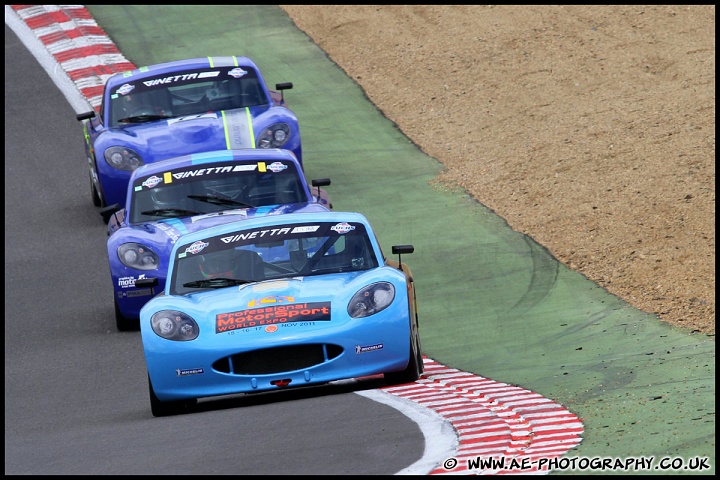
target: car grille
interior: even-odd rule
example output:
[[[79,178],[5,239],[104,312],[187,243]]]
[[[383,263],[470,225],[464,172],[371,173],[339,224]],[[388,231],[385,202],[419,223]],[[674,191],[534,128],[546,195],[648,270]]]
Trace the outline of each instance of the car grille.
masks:
[[[220,372],[241,375],[258,375],[273,374],[305,369],[318,365],[337,357],[343,352],[343,348],[339,346],[330,344],[310,344],[304,345],[287,346],[256,350],[233,355],[220,359],[213,364],[213,369]]]

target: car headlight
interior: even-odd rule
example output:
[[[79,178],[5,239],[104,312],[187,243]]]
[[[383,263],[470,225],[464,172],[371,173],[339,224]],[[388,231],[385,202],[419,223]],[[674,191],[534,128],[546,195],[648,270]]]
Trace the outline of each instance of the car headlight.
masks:
[[[287,142],[290,137],[290,128],[288,124],[284,123],[276,123],[265,129],[258,137],[258,143],[257,141],[258,148],[280,148]]]
[[[394,299],[395,293],[395,289],[393,285],[387,282],[381,282],[369,285],[358,291],[352,298],[348,306],[348,313],[353,318],[362,318],[372,315],[381,311],[390,305]]]
[[[141,244],[133,242],[128,242],[119,246],[117,251],[119,259],[125,266],[140,270],[154,270],[158,268],[160,263],[158,255],[149,248]]]
[[[130,148],[117,146],[113,146],[104,151],[104,155],[106,162],[112,167],[119,170],[132,171],[145,164],[139,154]]]
[[[151,326],[153,331],[159,336],[166,339],[176,341],[188,341],[193,340],[199,336],[199,327],[197,323],[193,318],[186,314],[178,311],[170,310],[163,310],[154,314],[151,318]]]

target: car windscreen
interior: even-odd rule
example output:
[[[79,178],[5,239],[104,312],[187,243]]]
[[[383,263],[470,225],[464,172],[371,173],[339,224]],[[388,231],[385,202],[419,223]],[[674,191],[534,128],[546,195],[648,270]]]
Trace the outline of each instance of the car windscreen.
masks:
[[[364,224],[352,222],[310,222],[306,223],[280,224],[271,226],[237,231],[211,237],[178,247],[174,260],[175,264],[170,286],[170,294],[185,294],[195,292],[203,288],[211,288],[274,279],[361,271],[378,267],[378,262]]]
[[[144,122],[158,119],[201,114],[222,110],[227,110],[268,104],[269,100],[256,71],[248,67],[227,67],[182,71],[134,80],[130,77],[127,82],[120,85],[110,92],[109,118],[111,127]]]
[[[194,165],[136,178],[133,182],[129,216],[130,223],[135,224],[168,218],[207,214],[224,210],[306,202],[310,201],[304,186],[302,174],[292,162],[277,161],[269,162],[249,162],[230,161],[209,165]]]

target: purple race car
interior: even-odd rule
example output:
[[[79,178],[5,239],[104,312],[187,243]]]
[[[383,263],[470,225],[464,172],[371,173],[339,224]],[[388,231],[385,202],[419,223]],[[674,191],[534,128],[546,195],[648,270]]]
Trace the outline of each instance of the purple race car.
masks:
[[[327,194],[321,187],[330,184],[330,179],[312,180],[313,189],[308,186],[299,163],[292,152],[282,149],[243,149],[214,151],[184,156],[142,166],[133,172],[126,193],[126,209],[116,204],[100,210],[108,224],[107,250],[114,295],[116,323],[118,330],[136,329],[141,307],[164,287],[170,252],[180,236],[213,226],[252,217],[297,212],[328,212],[331,207]],[[135,282],[146,277],[159,278],[159,288],[137,288]]]
[[[148,66],[109,77],[105,86],[99,116],[93,111],[76,115],[83,125],[92,201],[98,207],[118,203],[124,206],[127,184],[133,170],[143,165],[188,154],[214,150],[252,148],[280,148],[292,150],[302,168],[302,151],[298,121],[295,114],[286,107],[282,91],[292,88],[292,83],[275,84],[276,91],[270,90],[254,62],[246,57],[227,56],[195,58]]]

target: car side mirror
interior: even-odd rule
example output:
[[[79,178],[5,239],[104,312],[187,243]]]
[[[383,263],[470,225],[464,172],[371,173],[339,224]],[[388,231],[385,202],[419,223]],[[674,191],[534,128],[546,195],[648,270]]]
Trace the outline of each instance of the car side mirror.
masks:
[[[317,187],[317,199],[318,203],[329,203],[326,198],[323,201],[323,196],[321,192],[321,188],[319,187],[327,186],[331,184],[331,180],[328,178],[322,178],[320,179],[315,179],[311,180],[311,184],[313,187]]]
[[[82,121],[88,119],[94,118],[96,114],[97,113],[93,110],[94,111],[90,111],[82,113],[76,115],[76,117],[78,121]]]
[[[392,248],[392,253],[398,255],[398,261],[400,270],[402,270],[402,265],[401,254],[410,254],[414,252],[414,245],[393,245]]]
[[[281,102],[284,103],[284,90],[288,90],[293,88],[293,86],[292,82],[287,82],[283,83],[278,83],[276,84],[276,88],[281,94]]]
[[[135,287],[138,288],[150,288],[158,286],[159,282],[158,283],[158,278],[152,277],[147,278],[139,279],[135,280]]]
[[[108,223],[112,215],[113,215],[118,212],[121,208],[119,204],[113,204],[104,208],[100,209],[100,213],[103,219],[106,224]]]
[[[320,179],[313,179],[311,182],[312,186],[318,187],[327,186],[331,184],[331,180],[328,178],[322,178]]]

